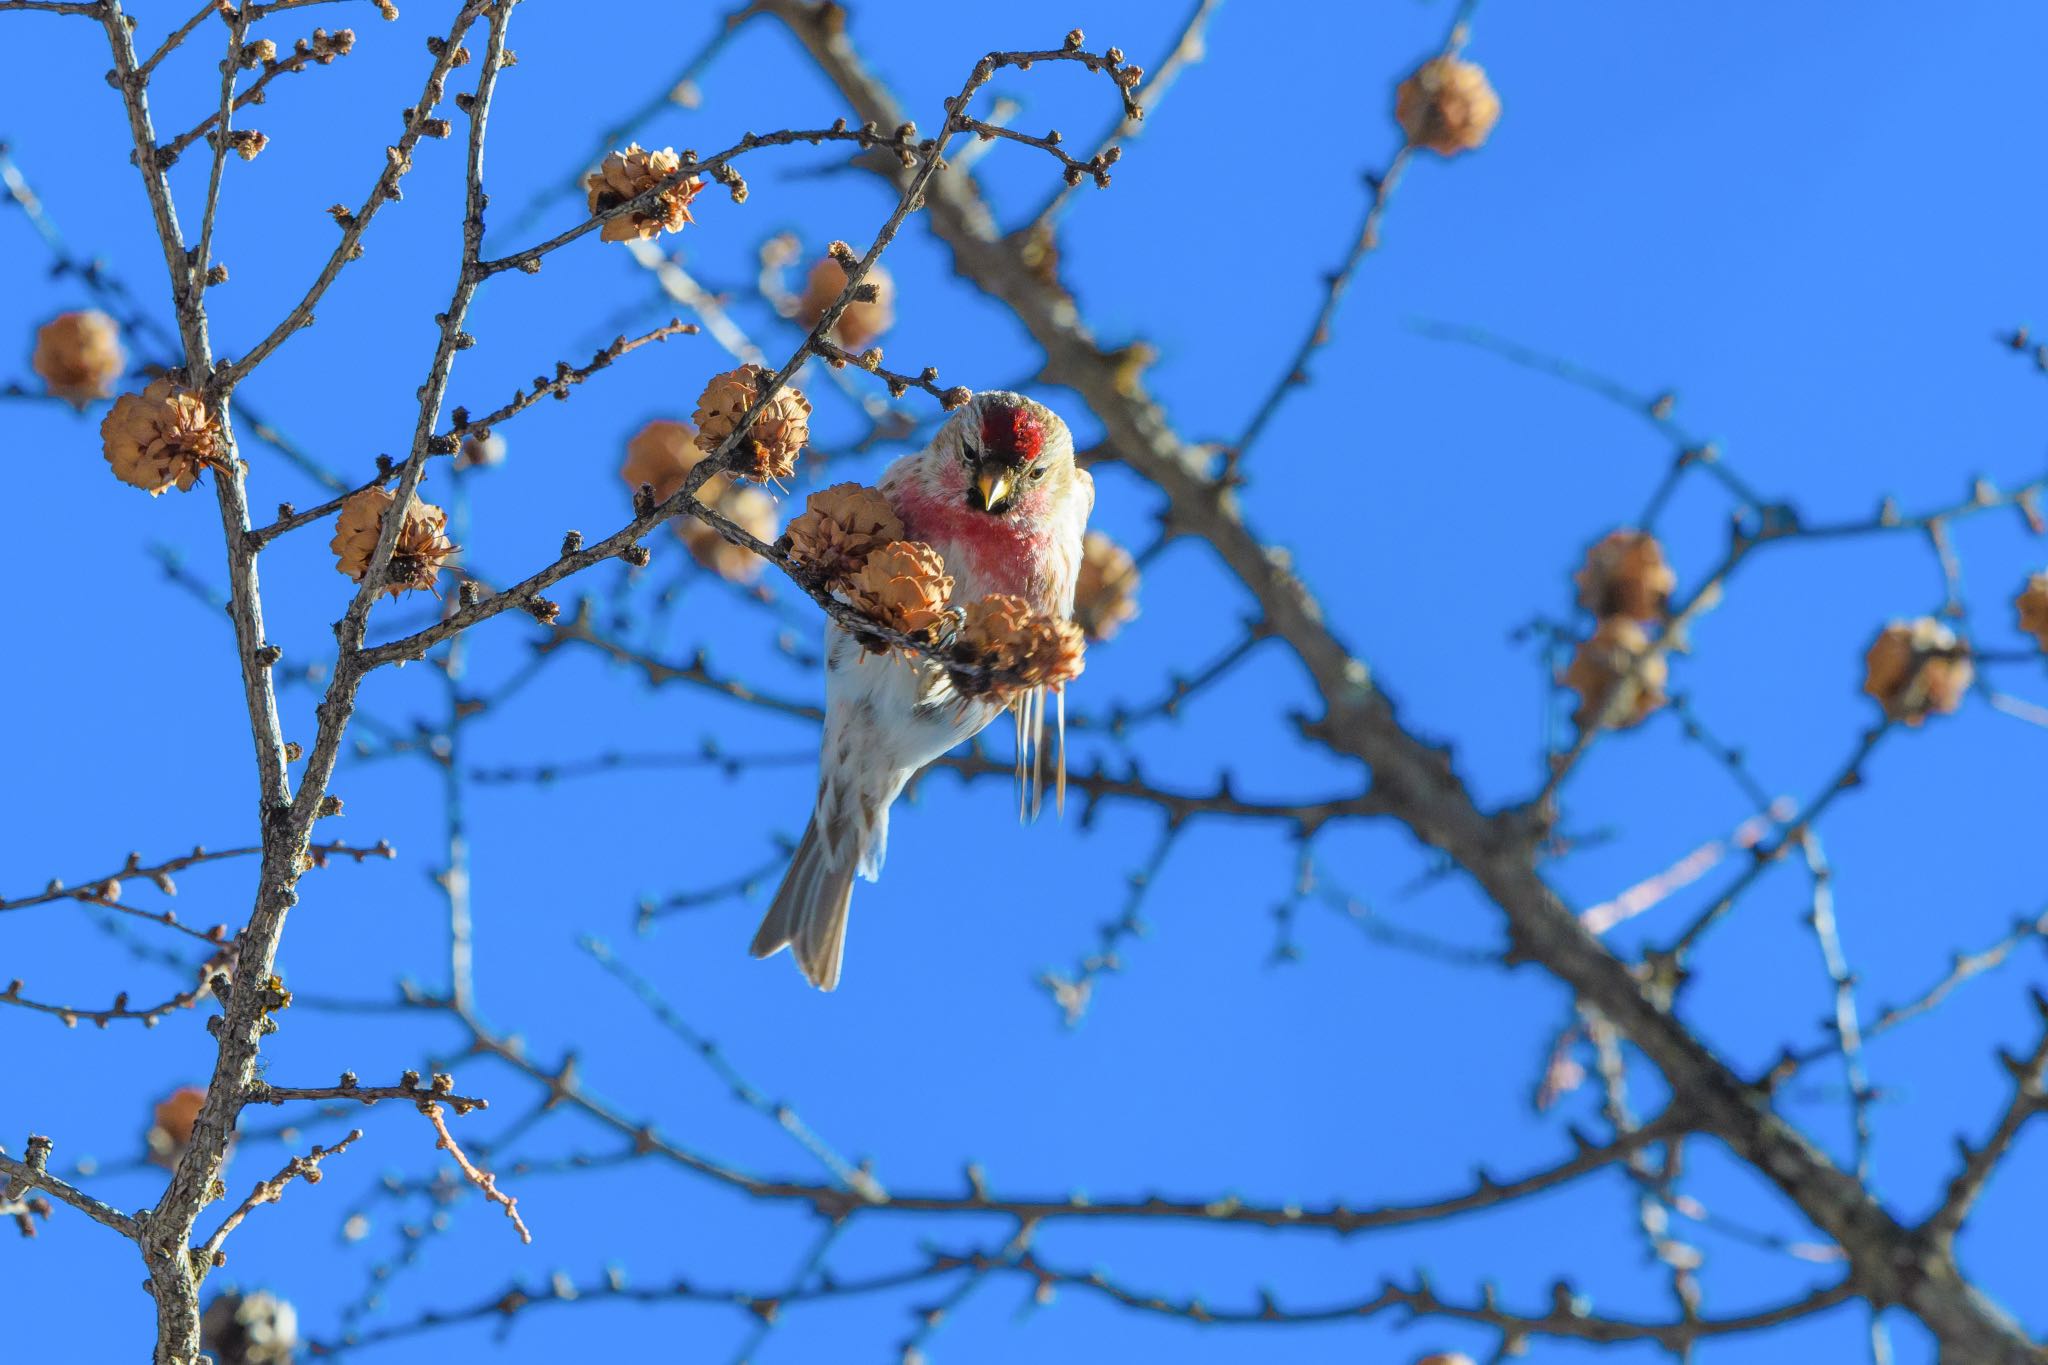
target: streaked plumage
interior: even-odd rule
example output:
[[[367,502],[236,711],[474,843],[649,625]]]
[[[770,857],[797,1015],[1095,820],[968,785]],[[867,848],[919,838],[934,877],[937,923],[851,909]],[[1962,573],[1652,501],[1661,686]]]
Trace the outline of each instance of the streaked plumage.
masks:
[[[1005,707],[957,695],[941,668],[921,658],[871,654],[834,623],[826,634],[827,703],[817,803],[802,842],[751,947],[757,958],[790,946],[808,981],[828,991],[838,983],[853,875],[877,880],[885,856],[890,806],[916,771],[985,728]],[[895,461],[877,485],[906,525],[907,538],[927,542],[940,552],[955,583],[954,602],[969,602],[991,593],[1011,593],[1062,617],[1070,617],[1085,525],[1094,499],[1091,477],[1074,463],[1072,439],[1064,423],[1045,406],[1011,392],[980,393],[942,426],[929,447]],[[1039,742],[1046,710],[1041,688],[1017,702],[1020,777],[1043,768]]]

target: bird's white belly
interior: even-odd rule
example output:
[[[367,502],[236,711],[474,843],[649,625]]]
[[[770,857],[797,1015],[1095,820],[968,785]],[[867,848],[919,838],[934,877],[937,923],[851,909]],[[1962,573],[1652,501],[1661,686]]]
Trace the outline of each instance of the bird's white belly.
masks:
[[[1002,709],[989,703],[963,700],[954,693],[936,664],[895,653],[875,654],[867,651],[835,624],[828,631],[827,658],[829,712],[838,723],[866,731],[863,737],[890,766],[907,772],[919,769],[985,728]]]

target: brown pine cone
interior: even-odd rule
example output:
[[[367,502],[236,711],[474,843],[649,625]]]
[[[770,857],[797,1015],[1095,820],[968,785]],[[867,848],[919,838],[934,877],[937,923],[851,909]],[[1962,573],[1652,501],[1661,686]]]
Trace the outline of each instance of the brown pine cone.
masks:
[[[1668,663],[1663,655],[1643,658],[1651,643],[1639,623],[1621,615],[1602,618],[1592,636],[1580,644],[1561,681],[1582,699],[1572,719],[1581,732],[1596,724],[1607,711],[1610,697],[1616,702],[1609,724],[1615,729],[1636,726],[1666,703],[1664,688],[1668,678]]]
[[[447,559],[457,551],[445,536],[446,514],[440,507],[414,499],[406,512],[386,570],[382,591],[393,598],[404,592],[432,589]],[[379,536],[382,516],[395,501],[395,494],[378,486],[354,493],[343,505],[329,549],[337,555],[337,571],[359,583],[369,568]]]
[[[103,312],[91,310],[61,313],[38,329],[31,364],[35,373],[43,379],[50,393],[81,410],[92,401],[111,396],[113,385],[124,373],[126,362],[116,323]]]
[[[298,1344],[296,1311],[291,1304],[267,1292],[242,1293],[232,1289],[223,1291],[210,1301],[201,1316],[202,1344],[217,1365],[294,1365]]]
[[[1590,549],[1583,567],[1574,574],[1580,605],[1597,618],[1619,615],[1646,622],[1664,618],[1676,580],[1658,541],[1649,534],[1624,527],[1609,533]]]
[[[1137,593],[1141,576],[1131,555],[1102,532],[1089,531],[1084,538],[1083,555],[1077,575],[1073,618],[1091,641],[1104,641],[1114,636],[1123,625],[1138,615]]]
[[[928,635],[941,619],[955,584],[938,552],[926,543],[899,540],[872,551],[845,585],[845,597],[854,608],[878,624],[908,635]],[[879,643],[868,646],[878,652],[890,646]]]
[[[954,663],[968,667],[951,670],[950,677],[959,693],[1006,703],[1033,686],[1060,686],[1080,675],[1084,666],[1085,645],[1082,629],[1075,623],[1037,612],[1021,597],[993,593],[966,607],[962,624],[951,645]],[[998,670],[1007,676],[995,677],[967,670],[971,668]]]
[[[174,486],[185,492],[193,486],[202,470],[221,459],[220,433],[198,397],[162,377],[150,383],[141,394],[121,394],[100,425],[104,454],[116,477],[155,496]]]
[[[1436,57],[1425,62],[1398,87],[1395,114],[1410,143],[1448,157],[1483,145],[1500,115],[1500,101],[1481,67],[1454,57]]]
[[[676,519],[677,532],[696,561],[728,581],[745,584],[758,580],[767,561],[746,547],[727,541],[713,527],[694,516]],[[716,503],[716,510],[758,539],[773,543],[779,518],[775,501],[758,489],[736,485]]]
[[[205,1087],[188,1085],[177,1089],[153,1107],[153,1124],[144,1136],[151,1160],[163,1165],[173,1165],[189,1142],[198,1116],[203,1106],[206,1094]]]
[[[1909,622],[1896,620],[1882,631],[1866,652],[1863,691],[1878,701],[1889,718],[1919,727],[1929,714],[1951,714],[1958,710],[1974,676],[1967,643],[1960,642],[1951,630],[1933,618],[1925,617]]]
[[[671,147],[651,152],[634,143],[624,149],[609,153],[598,168],[584,178],[590,213],[602,213],[643,194],[679,170],[681,162]],[[691,176],[663,192],[654,202],[650,211],[634,211],[605,221],[600,232],[601,240],[614,242],[651,238],[664,231],[677,231],[694,220],[688,206],[703,189],[702,176]]]
[[[874,287],[875,298],[864,301],[856,297],[840,314],[828,336],[845,350],[859,352],[893,325],[894,284],[888,272],[877,261],[863,277],[863,284]],[[807,328],[813,328],[844,289],[848,273],[836,258],[827,254],[812,267],[798,305],[797,319]]]
[[[792,476],[796,459],[808,440],[811,403],[799,390],[785,384],[759,414],[734,454],[733,472],[760,484]],[[757,400],[761,386],[772,374],[758,365],[747,364],[714,376],[706,385],[693,418],[698,427],[695,443],[707,454],[718,448]]]
[[[873,551],[904,536],[904,526],[884,496],[874,489],[851,483],[841,483],[811,494],[806,500],[806,510],[791,522],[785,534],[789,541],[788,554],[794,563],[815,573],[828,582],[837,582],[857,571]]]
[[[705,451],[696,444],[697,430],[686,422],[659,419],[649,422],[628,441],[626,459],[620,472],[630,491],[636,493],[642,485],[651,485],[657,503],[663,502],[680,489],[690,471],[705,458]],[[728,475],[715,475],[697,489],[697,499],[708,504],[716,501],[731,481]]]
[[[2038,645],[2044,652],[2048,652],[2048,573],[2039,573],[2031,576],[2026,587],[2015,599],[2020,629],[2034,637]]]

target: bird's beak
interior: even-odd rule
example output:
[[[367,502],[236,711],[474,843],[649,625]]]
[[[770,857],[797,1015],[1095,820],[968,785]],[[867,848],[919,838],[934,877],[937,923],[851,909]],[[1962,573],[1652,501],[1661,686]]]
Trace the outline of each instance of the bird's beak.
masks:
[[[1000,466],[984,465],[976,470],[974,486],[974,501],[979,509],[993,514],[1000,513],[1007,509],[1014,484],[1012,472]]]

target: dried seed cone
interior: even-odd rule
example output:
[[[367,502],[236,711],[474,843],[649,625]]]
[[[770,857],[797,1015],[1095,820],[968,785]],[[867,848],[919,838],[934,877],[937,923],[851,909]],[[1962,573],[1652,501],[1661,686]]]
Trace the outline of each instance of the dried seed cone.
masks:
[[[888,272],[877,262],[863,277],[863,283],[874,287],[875,298],[865,301],[855,298],[840,314],[828,336],[845,350],[860,351],[890,328],[894,320],[894,284]],[[815,326],[844,289],[848,273],[837,259],[827,254],[810,269],[796,316],[807,328]]]
[[[626,459],[620,472],[630,491],[636,492],[643,485],[652,486],[657,503],[665,500],[679,490],[690,471],[705,458],[705,451],[696,443],[697,430],[686,422],[659,419],[649,422],[627,442]],[[732,481],[722,473],[707,480],[697,491],[698,500],[710,503],[720,497]]]
[[[201,1343],[219,1365],[293,1365],[299,1343],[296,1311],[291,1304],[265,1291],[246,1295],[230,1289],[213,1298],[201,1315]]]
[[[679,170],[681,162],[671,147],[652,152],[634,144],[608,154],[598,168],[584,178],[590,213],[598,214],[639,196]],[[599,232],[603,241],[617,242],[651,238],[664,231],[677,231],[694,220],[688,206],[703,189],[702,176],[692,176],[671,187],[655,200],[650,212],[634,211],[606,221]]]
[[[1574,576],[1580,605],[1598,618],[1619,615],[1639,621],[1655,621],[1664,617],[1677,580],[1658,541],[1649,534],[1624,527],[1609,533],[1592,547],[1582,568]]]
[[[745,547],[729,542],[708,524],[694,517],[678,519],[678,533],[696,562],[727,580],[736,583],[752,583],[759,578],[767,561]],[[762,541],[773,541],[779,519],[775,501],[757,489],[735,486],[715,504],[720,513]]]
[[[1076,580],[1073,617],[1090,641],[1104,641],[1114,636],[1124,624],[1138,616],[1137,593],[1141,576],[1131,555],[1102,532],[1089,531],[1084,538],[1083,554]]]
[[[938,552],[926,543],[898,540],[872,551],[845,585],[846,599],[861,613],[881,625],[909,635],[929,634],[940,621],[955,584]]]
[[[1579,645],[1562,681],[1581,698],[1572,720],[1582,732],[1598,723],[1613,699],[1615,709],[1608,722],[1615,728],[1628,728],[1638,724],[1664,705],[1668,666],[1663,655],[1637,662],[1649,647],[1650,641],[1640,624],[1622,615],[1601,619],[1593,635]]]
[[[873,551],[904,536],[905,528],[885,497],[874,489],[851,483],[841,483],[809,495],[805,511],[791,522],[787,530],[790,560],[834,583],[855,573]]]
[[[81,410],[92,401],[111,396],[113,384],[122,376],[126,363],[116,323],[104,313],[89,310],[62,313],[38,329],[31,362],[34,372],[42,378],[50,394]]]
[[[1878,701],[1889,718],[1917,727],[1931,714],[1951,714],[1958,710],[1974,676],[1968,648],[1945,626],[1929,616],[1909,622],[1895,620],[1882,631],[1866,653],[1863,691]]]
[[[1448,157],[1480,147],[1487,139],[1500,114],[1500,101],[1481,67],[1452,56],[1427,60],[1398,87],[1395,114],[1410,143]]]
[[[387,567],[382,590],[393,598],[404,592],[431,589],[446,561],[457,549],[445,537],[446,513],[439,507],[415,499],[407,509]],[[360,583],[371,564],[385,511],[395,502],[395,493],[374,486],[357,493],[344,502],[329,549],[337,555],[337,571]]]
[[[165,1165],[173,1164],[190,1140],[195,1123],[204,1103],[206,1090],[199,1086],[185,1086],[179,1088],[154,1106],[152,1125],[144,1137],[152,1160]]]
[[[811,403],[801,392],[786,384],[761,411],[735,453],[735,472],[756,482],[770,482],[793,475],[796,459],[808,440]],[[760,366],[748,364],[712,377],[703,392],[694,419],[698,427],[695,443],[707,454],[718,448],[757,400],[761,386],[771,375]]]
[[[202,470],[220,458],[220,433],[198,398],[162,377],[149,384],[141,394],[121,394],[100,427],[104,454],[116,477],[155,496],[174,486],[181,491],[190,490]]]
[[[2034,637],[2038,645],[2044,652],[2048,652],[2048,572],[2032,575],[2026,587],[2016,598],[2014,604],[2018,612],[2020,630]]]
[[[1010,676],[995,678],[955,668],[951,675],[956,689],[966,695],[985,696],[1002,703],[1035,686],[1060,686],[1078,676],[1083,670],[1085,646],[1082,629],[1074,623],[1035,610],[1023,598],[994,593],[966,606],[963,622],[952,643],[955,663],[1000,671]]]

